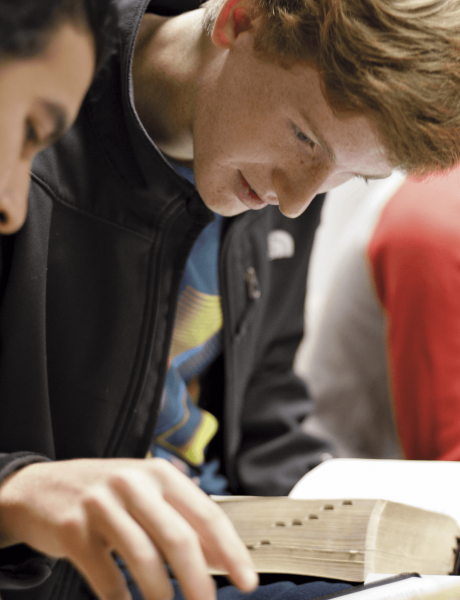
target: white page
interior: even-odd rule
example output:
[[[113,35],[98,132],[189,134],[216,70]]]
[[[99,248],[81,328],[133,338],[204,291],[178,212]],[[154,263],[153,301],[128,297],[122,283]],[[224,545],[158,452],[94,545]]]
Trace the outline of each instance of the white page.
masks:
[[[460,588],[460,576],[444,575],[429,575],[423,574],[419,576],[424,579],[429,579],[437,583],[444,584],[449,584],[456,585]],[[374,583],[374,582],[393,577],[399,574],[369,573],[365,579],[364,584]]]
[[[355,593],[344,596],[344,600],[386,600],[460,600],[460,585],[456,577],[437,579],[430,577],[425,578],[411,578],[375,587],[358,589]]]
[[[418,461],[363,459],[344,459],[327,460],[305,475],[294,487],[289,495],[291,498],[304,499],[384,499],[411,505],[428,510],[440,512],[452,516],[460,526],[460,462],[446,461]]]

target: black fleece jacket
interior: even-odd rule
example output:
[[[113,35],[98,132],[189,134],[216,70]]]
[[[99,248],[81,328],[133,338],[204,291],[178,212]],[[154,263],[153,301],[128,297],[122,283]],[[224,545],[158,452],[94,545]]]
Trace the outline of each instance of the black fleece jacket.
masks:
[[[120,0],[120,40],[116,51],[92,87],[75,124],[59,143],[40,154],[34,162],[27,223],[18,234],[0,240],[0,481],[14,470],[35,461],[95,457],[144,457],[158,416],[179,285],[187,256],[200,231],[213,217],[194,188],[169,166],[148,137],[134,110],[130,69],[137,29],[148,4],[148,0]],[[224,319],[223,354],[202,378],[202,404],[218,416],[222,427],[209,452],[221,457],[222,468],[234,493],[285,495],[300,476],[320,461],[320,454],[330,449],[322,442],[305,435],[299,425],[312,409],[303,383],[293,374],[292,363],[303,332],[303,307],[308,260],[323,197],[318,197],[299,219],[287,219],[274,206],[225,219],[220,255],[220,281]],[[94,596],[67,561],[51,561],[23,545],[0,550],[0,587],[2,600],[83,600]],[[292,257],[270,258],[267,238],[277,229],[294,242]]]

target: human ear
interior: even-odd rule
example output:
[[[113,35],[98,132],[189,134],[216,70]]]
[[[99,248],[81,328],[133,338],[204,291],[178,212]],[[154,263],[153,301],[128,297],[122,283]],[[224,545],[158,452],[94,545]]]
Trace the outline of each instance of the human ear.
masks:
[[[240,34],[250,30],[253,26],[255,18],[255,12],[253,3],[249,0],[226,0],[220,10],[215,22],[211,36],[214,45],[223,49],[229,49]]]

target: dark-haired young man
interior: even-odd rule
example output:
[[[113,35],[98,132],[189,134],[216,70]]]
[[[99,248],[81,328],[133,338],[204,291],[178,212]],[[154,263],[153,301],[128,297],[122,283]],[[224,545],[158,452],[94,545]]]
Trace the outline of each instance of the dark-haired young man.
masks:
[[[145,598],[170,598],[173,590],[164,562],[169,563],[181,588],[173,592],[190,600],[212,600],[216,594],[205,563],[227,570],[234,584],[245,592],[257,585],[248,554],[221,513],[191,479],[208,492],[285,494],[305,471],[319,463],[330,447],[302,431],[301,423],[310,410],[305,390],[292,371],[293,358],[302,334],[304,286],[310,249],[322,199],[314,196],[354,176],[385,178],[396,165],[418,173],[452,165],[460,156],[457,2],[397,2],[307,0],[300,2],[217,0],[205,8],[165,18],[166,7],[146,0],[121,1],[120,44],[101,80],[96,82],[73,127],[62,140],[35,160],[26,226],[4,246],[1,277],[0,356],[0,507],[4,600],[87,599],[128,599],[128,592],[115,555],[122,558]],[[254,597],[308,598],[331,590],[327,585],[297,587],[284,582],[253,592]],[[62,559],[43,583],[48,564],[43,554]],[[231,586],[217,593],[235,598],[243,593]]]
[[[74,121],[97,68],[103,63],[112,45],[115,29],[115,11],[109,0],[42,0],[38,3],[33,1],[0,0],[0,233],[13,233],[23,224],[26,214],[31,164],[35,154],[61,137]]]

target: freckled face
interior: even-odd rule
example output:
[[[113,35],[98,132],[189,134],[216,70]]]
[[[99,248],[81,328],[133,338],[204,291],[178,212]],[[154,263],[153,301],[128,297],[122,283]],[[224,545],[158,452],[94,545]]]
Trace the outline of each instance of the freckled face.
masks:
[[[65,23],[53,32],[48,47],[39,55],[29,59],[0,59],[0,233],[13,233],[21,227],[26,217],[31,164],[35,154],[58,139],[76,118],[81,103],[93,77],[95,66],[95,54],[93,37],[88,33],[77,29],[72,25]]]
[[[335,115],[321,92],[320,79],[316,69],[305,64],[299,64],[287,69],[257,57],[252,50],[252,38],[250,32],[239,35],[232,48],[217,58],[201,83],[194,123],[194,168],[197,187],[205,203],[214,211],[228,217],[249,210],[258,210],[269,204],[277,204],[284,215],[294,217],[302,213],[316,194],[333,188],[354,176],[377,178],[390,176],[392,169],[385,156],[383,147],[370,120],[362,115],[343,119]]]

